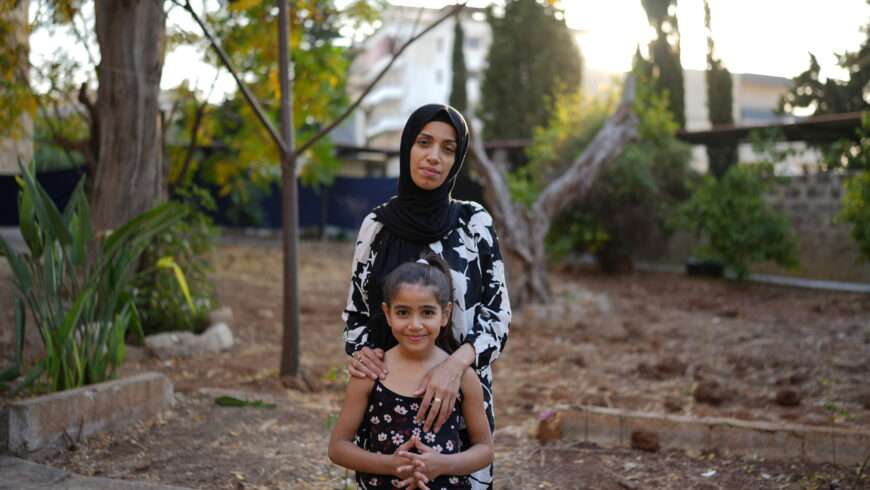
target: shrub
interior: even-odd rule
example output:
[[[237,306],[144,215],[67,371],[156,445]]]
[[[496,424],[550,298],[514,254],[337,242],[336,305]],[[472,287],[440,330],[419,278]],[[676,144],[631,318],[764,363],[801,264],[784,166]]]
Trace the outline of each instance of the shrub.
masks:
[[[212,269],[208,257],[215,249],[220,232],[207,213],[215,209],[215,202],[209,193],[199,187],[192,187],[188,190],[179,191],[177,196],[186,210],[185,219],[178,221],[159,235],[143,252],[143,264],[157,264],[144,270],[135,281],[134,297],[142,318],[142,327],[145,335],[166,331],[186,330],[198,333],[208,327],[208,314],[215,306],[214,290],[208,275]],[[159,263],[161,257],[173,257],[175,261]],[[177,276],[179,269],[183,271],[184,280],[179,280]]]
[[[28,249],[28,254],[19,254],[0,238],[0,251],[10,264],[18,294],[16,301],[16,328],[18,352],[16,365],[0,374],[0,382],[13,380],[20,375],[22,367],[21,351],[25,327],[24,308],[28,308],[39,330],[45,353],[28,371],[16,391],[32,386],[34,382],[45,380],[48,390],[59,391],[111,379],[124,360],[127,331],[142,335],[137,309],[130,293],[130,287],[142,252],[154,237],[184,217],[184,209],[172,203],[163,204],[135,217],[99,242],[91,225],[91,214],[81,180],[63,214],[58,210],[45,191],[36,181],[30,169],[22,168],[21,191],[19,195],[19,216],[20,230]]]
[[[688,201],[680,206],[674,217],[675,225],[694,232],[705,241],[695,252],[699,259],[719,261],[734,271],[739,279],[747,277],[751,263],[771,261],[783,266],[793,268],[797,266],[796,243],[787,220],[764,202],[763,196],[772,178],[772,169],[769,164],[732,166],[721,179],[717,180],[710,176],[703,176]]]
[[[865,259],[870,260],[870,171],[864,171],[848,179],[845,184],[845,193],[843,199],[843,206],[838,216],[838,220],[852,226],[851,236],[858,245],[861,254]]]

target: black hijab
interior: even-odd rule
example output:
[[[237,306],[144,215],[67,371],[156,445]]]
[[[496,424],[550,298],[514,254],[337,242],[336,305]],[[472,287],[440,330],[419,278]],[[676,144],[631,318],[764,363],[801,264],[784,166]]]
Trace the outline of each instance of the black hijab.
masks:
[[[383,301],[382,283],[386,275],[401,263],[418,260],[427,245],[441,239],[457,227],[461,205],[451,198],[451,192],[466,157],[469,140],[469,130],[466,121],[458,111],[448,105],[440,104],[427,104],[412,112],[403,130],[400,148],[400,171],[397,195],[385,204],[373,210],[383,227],[373,243],[376,253],[367,289],[369,312],[370,344],[387,350],[396,343],[386,322],[380,306]],[[454,163],[444,183],[436,189],[426,190],[419,188],[411,179],[410,158],[411,149],[424,126],[433,120],[450,124],[456,132],[457,147]]]

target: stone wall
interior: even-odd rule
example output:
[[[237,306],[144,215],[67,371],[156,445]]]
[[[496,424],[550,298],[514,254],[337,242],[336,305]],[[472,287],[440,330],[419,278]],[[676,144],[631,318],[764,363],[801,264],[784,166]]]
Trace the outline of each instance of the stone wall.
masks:
[[[857,245],[852,239],[850,225],[837,222],[836,217],[841,208],[846,176],[831,174],[820,173],[789,177],[773,187],[767,197],[769,202],[789,219],[798,241],[800,258],[800,270],[795,274],[803,277],[858,282],[870,282],[870,263],[861,261]],[[774,266],[763,265],[757,268],[759,272],[783,272]]]
[[[788,218],[798,242],[800,266],[798,270],[788,270],[772,264],[757,264],[751,268],[754,273],[773,274],[834,281],[870,283],[870,262],[860,260],[858,247],[851,237],[851,226],[836,222],[836,216],[841,208],[844,191],[843,187],[845,176],[826,174],[810,174],[788,177],[771,189],[767,197],[769,203]],[[688,233],[680,232],[672,236],[663,255],[641,254],[640,260],[682,266],[697,244],[697,239]]]

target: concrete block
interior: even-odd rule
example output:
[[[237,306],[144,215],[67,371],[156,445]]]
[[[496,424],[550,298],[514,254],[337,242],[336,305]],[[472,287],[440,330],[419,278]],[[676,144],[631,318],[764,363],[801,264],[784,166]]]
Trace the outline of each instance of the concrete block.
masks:
[[[151,417],[170,406],[174,399],[173,386],[167,377],[160,373],[144,373],[131,377],[10,403],[5,410],[5,416],[0,418],[4,425],[1,431],[7,434],[6,443],[3,447],[15,453],[25,453],[61,443],[68,437],[77,440],[105,430],[126,426],[143,419]]]
[[[845,465],[861,464],[870,453],[870,432],[843,429],[748,421],[724,418],[702,418],[658,414],[588,406],[581,406],[574,410],[565,413],[563,419],[563,439],[595,443],[607,447],[630,447],[630,436],[633,431],[643,431],[655,433],[663,450],[676,449],[697,451],[716,450],[724,454],[754,456],[773,461],[793,461],[802,460],[817,463],[831,463]]]

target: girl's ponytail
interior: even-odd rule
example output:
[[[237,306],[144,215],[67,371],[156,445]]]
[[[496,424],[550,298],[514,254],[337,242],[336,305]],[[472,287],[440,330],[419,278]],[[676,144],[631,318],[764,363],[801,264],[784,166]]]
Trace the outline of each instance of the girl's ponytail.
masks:
[[[453,288],[450,268],[444,259],[435,253],[429,252],[420,259],[424,261],[429,265],[428,278],[427,284],[437,284],[439,282],[431,274],[441,274],[446,281],[447,296],[447,300],[451,305],[453,301]],[[452,308],[451,310],[451,318],[448,319],[446,326],[441,329],[435,343],[450,355],[461,346],[453,333],[452,324]],[[448,302],[442,302],[442,307],[446,308]]]

